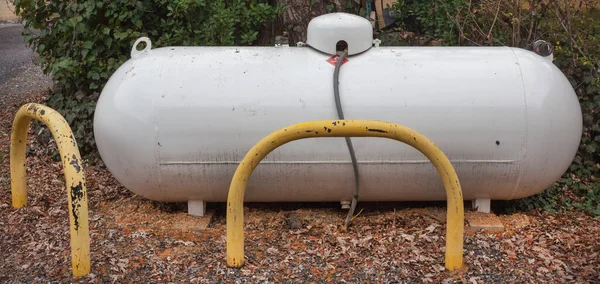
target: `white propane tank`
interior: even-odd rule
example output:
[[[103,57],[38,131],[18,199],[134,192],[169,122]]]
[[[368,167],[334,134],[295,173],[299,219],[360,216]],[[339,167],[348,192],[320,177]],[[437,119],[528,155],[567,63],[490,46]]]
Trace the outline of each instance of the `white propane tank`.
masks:
[[[152,49],[149,39],[141,38],[147,45],[142,52],[133,47],[132,57],[114,73],[101,93],[94,116],[94,129],[98,150],[107,167],[120,183],[137,194],[152,200],[169,202],[198,200],[212,202],[226,201],[231,178],[238,164],[250,148],[263,137],[285,126],[308,121],[338,119],[332,90],[336,43],[343,40],[347,43],[349,55],[341,68],[339,79],[340,96],[346,119],[379,120],[407,126],[421,133],[436,143],[449,158],[457,171],[465,200],[484,199],[508,200],[533,195],[547,188],[565,172],[576,154],[582,132],[582,116],[579,102],[570,83],[550,59],[524,49],[504,47],[381,47],[373,44],[371,24],[365,19],[344,13],[333,13],[314,18],[309,25],[307,44],[296,47],[166,47]],[[257,167],[248,184],[245,200],[252,202],[323,202],[351,200],[354,189],[353,168],[344,138],[314,138],[291,142],[274,151]],[[378,138],[352,138],[358,161],[361,180],[359,201],[413,201],[446,200],[445,190],[436,170],[420,152],[400,142]]]

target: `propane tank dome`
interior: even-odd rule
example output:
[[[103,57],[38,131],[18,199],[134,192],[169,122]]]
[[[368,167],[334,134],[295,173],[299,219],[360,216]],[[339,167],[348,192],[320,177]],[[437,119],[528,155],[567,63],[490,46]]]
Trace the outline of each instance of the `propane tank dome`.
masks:
[[[373,32],[371,24],[368,20],[359,16],[347,13],[330,13],[313,18],[308,24],[307,33],[307,44],[316,49],[322,52],[332,55],[336,54],[336,45],[341,41],[345,41],[348,48],[348,55],[354,55],[366,51],[372,46],[373,38]]]

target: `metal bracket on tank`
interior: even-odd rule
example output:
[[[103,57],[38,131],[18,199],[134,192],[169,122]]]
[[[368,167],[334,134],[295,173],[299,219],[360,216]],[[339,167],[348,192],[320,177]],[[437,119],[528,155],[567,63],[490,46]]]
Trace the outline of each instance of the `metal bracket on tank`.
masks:
[[[142,37],[138,39],[137,39],[133,45],[131,52],[131,57],[134,58],[138,57],[147,53],[151,50],[151,40],[147,37]],[[145,48],[142,50],[138,50],[137,47],[141,42],[144,42],[145,44]]]

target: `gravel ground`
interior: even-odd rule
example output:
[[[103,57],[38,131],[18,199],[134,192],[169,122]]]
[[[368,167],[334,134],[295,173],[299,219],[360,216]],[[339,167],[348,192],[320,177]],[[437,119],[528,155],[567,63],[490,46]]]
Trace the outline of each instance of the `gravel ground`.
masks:
[[[404,204],[360,204],[357,212],[364,209],[347,230],[342,227],[345,215],[336,204],[252,204],[246,208],[246,265],[240,269],[228,269],[225,264],[225,217],[223,204],[211,205],[216,211],[213,221],[206,230],[198,230],[196,219],[185,214],[185,204],[168,204],[153,202],[137,196],[120,187],[99,161],[89,160],[85,166],[89,197],[92,273],[80,279],[71,278],[67,204],[60,162],[50,159],[55,147],[51,142],[40,143],[32,133],[29,138],[30,152],[28,159],[29,206],[21,209],[11,208],[8,148],[8,134],[15,107],[0,108],[0,260],[0,283],[100,283],[175,282],[198,283],[231,282],[290,282],[313,283],[333,282],[440,283],[516,283],[549,282],[600,283],[600,219],[577,213],[553,216],[537,211],[499,216],[507,230],[496,233],[467,231],[465,235],[464,268],[452,273],[444,270],[445,208],[432,206],[421,208]],[[43,101],[43,95],[33,98],[27,98],[27,102]]]

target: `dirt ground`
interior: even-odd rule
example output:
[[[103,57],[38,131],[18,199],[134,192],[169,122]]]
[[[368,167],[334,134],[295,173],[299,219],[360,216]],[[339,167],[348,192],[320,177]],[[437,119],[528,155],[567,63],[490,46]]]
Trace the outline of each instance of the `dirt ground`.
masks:
[[[185,204],[167,204],[150,201],[134,195],[121,187],[98,161],[86,161],[85,169],[89,199],[92,274],[73,280],[71,272],[67,203],[60,161],[52,160],[53,142],[39,139],[32,132],[28,139],[29,151],[27,160],[29,195],[29,206],[15,210],[11,205],[8,145],[12,118],[16,108],[0,109],[0,260],[0,283],[105,283],[174,282],[197,283],[232,282],[367,283],[377,282],[394,283],[527,283],[540,282],[563,283],[600,283],[600,219],[577,213],[554,216],[535,211],[499,216],[505,228],[504,232],[466,231],[464,241],[464,268],[452,273],[444,269],[445,231],[445,206],[421,206],[406,203],[358,204],[361,213],[346,231],[342,225],[346,214],[335,204],[252,204],[246,207],[245,239],[246,265],[240,269],[229,269],[225,263],[226,230],[224,204],[210,204],[215,213],[211,225],[203,231],[198,228],[197,219],[185,213]],[[43,101],[43,96],[24,98],[24,102]]]

